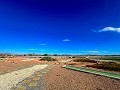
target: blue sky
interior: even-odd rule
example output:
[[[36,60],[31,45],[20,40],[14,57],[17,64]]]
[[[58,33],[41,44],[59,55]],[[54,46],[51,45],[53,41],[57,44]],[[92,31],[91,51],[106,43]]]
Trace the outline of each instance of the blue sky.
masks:
[[[64,54],[120,54],[120,4],[119,6],[120,2],[119,0],[0,0],[0,52],[21,53],[48,53],[53,54],[51,53]]]

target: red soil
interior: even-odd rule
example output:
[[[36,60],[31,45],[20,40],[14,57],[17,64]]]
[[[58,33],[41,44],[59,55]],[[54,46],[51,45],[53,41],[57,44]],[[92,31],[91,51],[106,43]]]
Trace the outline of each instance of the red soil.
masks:
[[[36,59],[31,60],[27,59],[28,60],[30,61],[23,61],[21,60],[26,60],[26,58],[22,57],[16,57],[14,58],[8,58],[8,60],[6,60],[0,61],[0,74],[4,74],[5,73],[10,72],[24,68],[28,67],[39,64],[42,62]]]

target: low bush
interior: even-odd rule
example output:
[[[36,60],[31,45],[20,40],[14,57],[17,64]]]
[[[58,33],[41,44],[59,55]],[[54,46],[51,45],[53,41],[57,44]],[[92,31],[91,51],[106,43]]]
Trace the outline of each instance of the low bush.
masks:
[[[46,61],[56,61],[56,59],[51,57],[44,57],[39,60]]]
[[[76,58],[74,55],[72,58]]]
[[[107,60],[119,61],[120,63],[120,55],[119,57],[107,56],[102,56],[100,57],[91,57],[94,59]]]
[[[0,56],[0,58],[7,58],[4,56]]]
[[[95,64],[91,65],[91,67],[101,69],[111,70],[116,71],[120,71],[120,63],[112,62],[103,62],[100,64]]]
[[[97,61],[88,59],[89,58],[79,58],[72,60],[75,62],[86,62],[97,63]]]

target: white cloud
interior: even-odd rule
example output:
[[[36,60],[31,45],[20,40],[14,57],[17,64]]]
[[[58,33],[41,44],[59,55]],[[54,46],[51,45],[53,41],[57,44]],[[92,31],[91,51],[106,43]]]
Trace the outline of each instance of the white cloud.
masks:
[[[90,51],[81,51],[79,52],[91,53],[98,53],[100,51],[96,50],[92,50]]]
[[[30,48],[32,49],[27,49],[32,51],[36,50],[38,49],[36,49]]]
[[[39,51],[43,51],[43,52],[47,50],[41,50]]]
[[[61,41],[65,42],[69,42],[71,40],[67,39],[65,39]]]
[[[120,28],[110,27],[106,27],[102,29],[97,32],[101,32],[112,31],[120,33]]]
[[[89,51],[87,52],[94,53],[98,53],[100,51]]]
[[[110,52],[108,51],[101,51],[104,53]]]
[[[53,49],[53,51],[59,51],[54,49]]]
[[[47,44],[39,44],[37,45],[45,46]]]

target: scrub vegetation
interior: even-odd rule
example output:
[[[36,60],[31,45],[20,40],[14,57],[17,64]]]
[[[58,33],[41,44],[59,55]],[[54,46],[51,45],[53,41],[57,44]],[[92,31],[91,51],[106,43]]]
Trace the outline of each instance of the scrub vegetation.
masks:
[[[120,56],[100,56],[98,57],[94,57],[94,59],[106,60],[119,61],[120,61]]]
[[[86,67],[90,67],[94,68],[107,70],[116,71],[120,71],[120,62],[116,61],[114,61],[114,59],[113,58],[115,57],[111,58],[110,56],[110,58],[106,57],[105,58],[109,60],[109,59],[113,59],[113,60],[110,61],[102,61],[92,60],[88,58],[77,58],[72,61],[77,62],[84,62],[95,63],[91,65],[87,64],[89,65],[86,65]],[[116,60],[119,60],[117,57]],[[119,56],[119,58],[120,58],[120,57]]]
[[[86,62],[97,63],[97,61],[88,59],[89,58],[77,58],[72,61],[77,62]]]
[[[114,62],[103,62],[99,64],[97,63],[90,66],[91,67],[100,69],[111,70],[116,71],[120,71],[120,63]],[[89,65],[88,64],[88,66],[89,66]]]
[[[57,61],[57,59],[50,57],[44,57],[39,60],[46,61]]]

